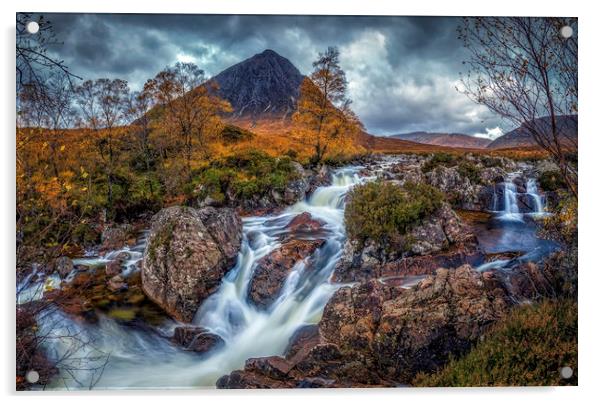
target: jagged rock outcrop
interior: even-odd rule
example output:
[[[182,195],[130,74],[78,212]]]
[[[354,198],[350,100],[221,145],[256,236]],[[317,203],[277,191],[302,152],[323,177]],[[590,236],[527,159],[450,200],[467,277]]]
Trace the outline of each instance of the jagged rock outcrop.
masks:
[[[316,334],[315,329],[305,329],[292,339],[284,357],[253,358],[248,360],[243,370],[236,371],[219,379],[217,386],[223,388],[329,387],[376,386],[393,386],[409,382],[417,372],[436,369],[447,361],[450,356],[466,352],[487,328],[510,308],[513,302],[504,283],[492,272],[480,273],[467,265],[454,269],[440,269],[411,289],[403,289],[373,280],[338,289],[326,306]]]
[[[154,216],[142,264],[142,287],[147,296],[177,320],[187,322],[191,321],[200,303],[217,289],[223,276],[234,264],[241,244],[242,234],[241,220],[234,210],[226,208],[219,209],[208,207],[202,209],[174,206],[162,210]]]
[[[439,267],[455,267],[464,263],[476,265],[483,261],[484,256],[478,245],[476,238],[469,228],[451,208],[446,202],[439,210],[411,229],[405,237],[406,241],[405,250],[386,251],[383,247],[374,242],[369,242],[363,245],[351,240],[347,240],[344,247],[342,256],[337,265],[333,276],[336,281],[343,282],[357,281],[388,276],[397,276],[430,274]]]

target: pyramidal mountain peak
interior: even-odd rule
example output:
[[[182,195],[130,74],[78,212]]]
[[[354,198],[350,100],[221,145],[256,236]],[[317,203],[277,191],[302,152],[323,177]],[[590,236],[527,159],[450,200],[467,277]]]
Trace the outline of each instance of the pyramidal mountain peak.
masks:
[[[294,111],[299,94],[299,88],[304,77],[290,61],[273,50],[268,49],[228,68],[212,78],[218,84],[220,96],[229,101],[233,108],[234,116],[244,117],[273,116],[285,116],[290,114]]]

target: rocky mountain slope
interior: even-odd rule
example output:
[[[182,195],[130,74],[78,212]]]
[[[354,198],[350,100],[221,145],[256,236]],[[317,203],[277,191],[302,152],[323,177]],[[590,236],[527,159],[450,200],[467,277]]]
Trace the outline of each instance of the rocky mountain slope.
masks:
[[[491,141],[491,140],[458,133],[433,133],[420,131],[403,134],[399,134],[390,136],[392,138],[410,141],[425,144],[451,147],[466,148],[486,148]]]
[[[212,79],[219,85],[219,94],[231,103],[235,116],[250,116],[254,117],[262,115],[281,116],[290,114],[296,108],[296,101],[299,95],[299,87],[303,79],[303,75],[299,71],[288,59],[271,50],[268,49],[226,69]]]
[[[534,146],[535,143],[524,124],[519,127],[498,138],[489,144],[486,148],[493,149],[497,149],[523,147]],[[578,119],[576,115],[565,115],[557,117],[557,118],[562,137],[561,142],[570,144],[577,141],[578,132],[577,134]],[[549,130],[550,126],[550,121],[549,117],[535,119],[534,124],[538,127],[542,128],[545,130]]]

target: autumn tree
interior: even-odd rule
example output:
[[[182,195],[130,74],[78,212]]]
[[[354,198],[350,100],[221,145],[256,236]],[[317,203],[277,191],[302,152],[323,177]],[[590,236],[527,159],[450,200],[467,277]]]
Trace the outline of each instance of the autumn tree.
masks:
[[[311,144],[314,151],[312,161],[315,165],[322,161],[332,142],[343,137],[351,135],[358,129],[359,121],[350,108],[351,102],[347,95],[347,82],[345,74],[340,66],[338,49],[330,46],[325,53],[320,53],[318,58],[313,64],[314,69],[309,78],[305,78],[301,85],[297,111],[293,117],[300,135],[303,139]]]
[[[76,89],[76,98],[82,114],[83,122],[91,131],[94,137],[98,154],[102,162],[107,182],[107,202],[109,210],[112,210],[114,197],[113,192],[114,183],[119,154],[118,138],[122,131],[122,125],[126,122],[129,88],[126,81],[118,79],[113,80],[102,78],[94,81],[88,80]]]
[[[138,154],[142,157],[147,176],[151,171],[154,159],[150,136],[152,131],[151,120],[151,112],[153,105],[153,95],[150,83],[148,81],[141,91],[133,92],[129,97],[126,111],[129,124],[129,129],[135,140],[134,144]],[[153,183],[149,178],[147,181],[151,196],[154,192]]]
[[[577,47],[576,18],[567,18],[484,17],[480,18],[465,18],[463,24],[458,28],[459,36],[471,56],[464,62],[469,68],[462,80],[463,84],[461,91],[478,103],[484,105],[516,126],[521,126],[529,132],[535,143],[548,152],[555,161],[572,195],[577,196],[577,163],[566,153],[577,149],[577,140],[564,134],[571,127],[576,129],[578,108],[577,99]],[[559,30],[566,26],[572,27],[574,34],[566,39]]]
[[[183,147],[188,175],[190,176],[192,168],[192,159],[195,146],[205,147],[210,136],[218,132],[221,125],[220,114],[231,111],[229,103],[219,98],[214,83],[207,83],[204,72],[195,64],[178,62],[173,67],[169,67],[157,74],[155,78],[147,83],[149,91],[152,90],[159,107],[164,111],[160,121],[166,134],[175,134],[180,141]]]

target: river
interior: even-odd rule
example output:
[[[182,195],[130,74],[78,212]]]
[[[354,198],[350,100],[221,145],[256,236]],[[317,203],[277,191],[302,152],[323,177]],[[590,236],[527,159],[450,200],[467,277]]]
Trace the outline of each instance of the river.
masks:
[[[344,214],[345,195],[350,188],[374,177],[359,177],[360,167],[348,167],[334,171],[332,185],[318,188],[308,199],[299,202],[276,215],[244,218],[242,246],[235,267],[229,271],[216,292],[203,302],[193,319],[194,324],[204,327],[224,340],[224,344],[202,355],[182,349],[170,342],[169,337],[178,323],[170,320],[152,329],[129,326],[102,315],[96,325],[76,320],[58,310],[46,313],[39,323],[42,333],[50,333],[45,345],[48,355],[53,359],[64,358],[60,368],[64,369],[49,389],[78,389],[94,387],[98,389],[171,388],[213,388],[218,378],[236,369],[241,369],[248,358],[283,354],[295,330],[304,325],[317,323],[329,298],[342,285],[331,282],[330,278],[345,241]],[[303,261],[291,271],[279,296],[268,309],[259,309],[247,300],[248,290],[257,261],[279,247],[281,236],[288,231],[286,226],[297,214],[307,212],[326,223],[319,237],[327,240],[314,257],[310,270]],[[531,216],[538,217],[545,214],[536,183],[530,180],[525,191],[535,199],[536,212],[523,213],[517,206],[517,192],[512,175],[506,180],[503,196],[494,199],[493,218],[487,225],[477,229],[477,236],[487,252],[521,251],[529,259],[535,251],[548,250],[545,243],[537,238],[532,220],[525,220]],[[131,255],[125,275],[134,270],[143,253],[146,240],[144,235],[135,247],[109,253],[104,257],[81,258],[74,263],[95,266],[104,264],[121,251],[126,251]],[[58,287],[60,280],[53,275],[19,294],[24,301],[42,298],[44,288]],[[500,260],[480,266],[480,270],[508,267],[510,260]]]

